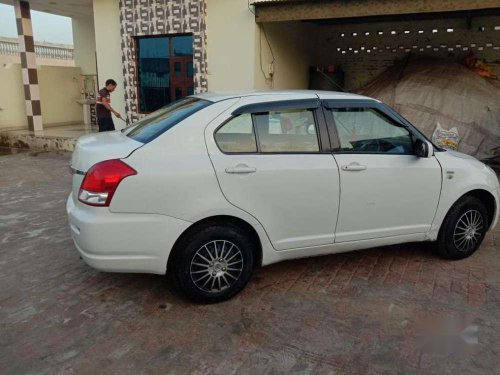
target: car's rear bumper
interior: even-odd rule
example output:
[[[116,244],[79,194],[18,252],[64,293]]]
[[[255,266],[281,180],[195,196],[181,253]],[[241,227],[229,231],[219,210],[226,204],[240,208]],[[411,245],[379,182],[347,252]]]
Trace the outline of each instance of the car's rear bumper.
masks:
[[[175,242],[182,232],[189,227],[190,223],[182,220],[163,215],[151,214],[111,213],[108,208],[87,206],[82,204],[75,204],[72,194],[68,198],[66,208],[72,237],[79,253],[83,260],[92,267],[104,271],[165,274],[168,256]]]

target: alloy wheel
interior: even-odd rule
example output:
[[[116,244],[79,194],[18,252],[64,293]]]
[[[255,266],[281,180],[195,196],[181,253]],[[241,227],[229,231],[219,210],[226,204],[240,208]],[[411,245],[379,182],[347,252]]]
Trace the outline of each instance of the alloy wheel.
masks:
[[[242,273],[243,267],[243,255],[240,249],[234,243],[224,240],[215,240],[205,244],[198,249],[191,261],[190,270],[191,279],[197,288],[205,292],[214,293],[220,292],[234,285]]]
[[[483,218],[481,214],[478,210],[469,210],[460,217],[455,226],[453,237],[455,247],[460,251],[467,252],[474,248],[479,242],[483,233]]]

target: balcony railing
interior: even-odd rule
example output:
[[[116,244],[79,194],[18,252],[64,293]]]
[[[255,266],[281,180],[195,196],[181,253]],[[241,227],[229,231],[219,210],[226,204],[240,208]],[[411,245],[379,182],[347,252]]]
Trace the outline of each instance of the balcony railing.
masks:
[[[49,59],[72,60],[74,59],[74,50],[72,46],[68,45],[64,45],[48,43],[44,43],[36,42],[35,45],[35,53],[37,57],[42,58]],[[19,45],[17,39],[11,38],[0,37],[0,55],[19,55]]]

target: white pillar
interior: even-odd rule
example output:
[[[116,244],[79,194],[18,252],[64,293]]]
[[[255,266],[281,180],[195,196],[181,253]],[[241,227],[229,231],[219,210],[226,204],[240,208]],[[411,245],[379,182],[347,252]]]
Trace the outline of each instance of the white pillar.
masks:
[[[125,117],[125,93],[124,86],[122,40],[120,32],[120,23],[119,0],[93,0],[93,7],[97,57],[98,77],[100,88],[104,87],[106,79],[114,79],[118,84],[117,88],[111,95],[111,106]],[[121,121],[115,121],[115,129],[121,129],[126,125]]]
[[[88,17],[76,17],[72,18],[73,39],[74,49],[74,56],[75,66],[80,67],[83,75],[89,75],[96,74],[96,41],[94,29],[94,19],[90,16]]]

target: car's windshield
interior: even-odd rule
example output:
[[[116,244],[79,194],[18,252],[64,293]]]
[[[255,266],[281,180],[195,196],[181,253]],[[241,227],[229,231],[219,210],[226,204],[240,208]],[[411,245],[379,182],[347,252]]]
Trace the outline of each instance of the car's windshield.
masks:
[[[172,103],[156,111],[149,114],[128,128],[124,129],[124,134],[135,140],[143,143],[147,143],[154,139],[183,120],[195,113],[213,103],[209,101],[192,97],[188,97]]]

